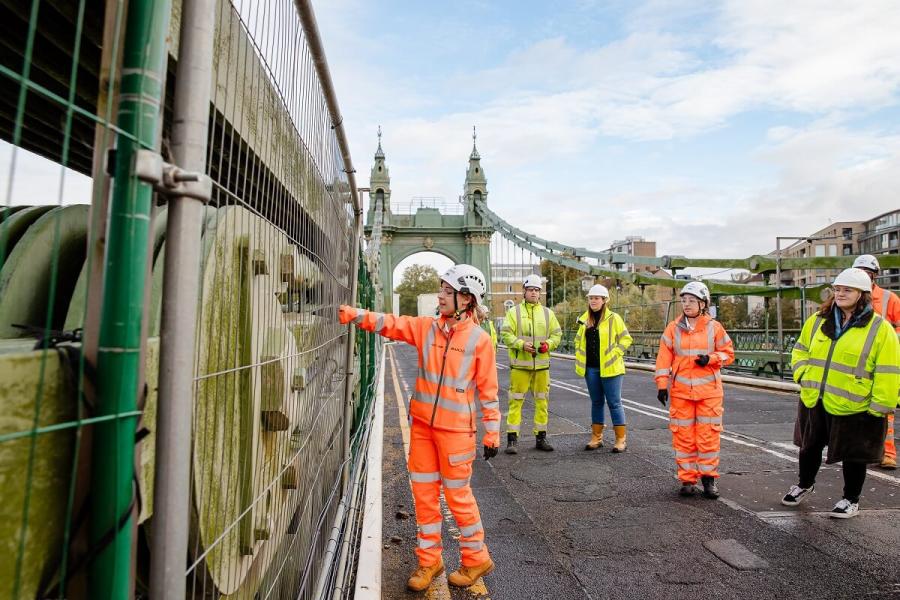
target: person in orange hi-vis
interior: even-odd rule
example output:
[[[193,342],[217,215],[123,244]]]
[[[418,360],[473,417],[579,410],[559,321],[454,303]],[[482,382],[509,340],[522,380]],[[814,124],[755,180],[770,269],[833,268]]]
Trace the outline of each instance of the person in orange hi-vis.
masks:
[[[711,296],[706,284],[691,281],[680,292],[683,315],[668,324],[661,338],[656,363],[655,377],[658,390],[658,399],[664,407],[671,397],[669,411],[678,478],[681,483],[680,496],[694,496],[697,491],[696,483],[700,480],[703,487],[702,495],[713,500],[719,496],[717,484],[720,446],[720,433],[723,429],[723,392],[720,369],[734,361],[733,343],[722,325],[709,315]]]
[[[451,267],[442,277],[438,300],[439,315],[415,317],[376,313],[344,305],[338,310],[341,324],[353,323],[362,329],[414,345],[418,350],[418,374],[409,412],[411,424],[408,467],[416,514],[418,567],[409,578],[406,586],[415,592],[427,589],[435,577],[444,571],[441,535],[443,517],[440,508],[441,488],[460,533],[461,567],[448,577],[449,584],[460,587],[468,587],[493,570],[494,564],[489,555],[478,507],[470,485],[473,461],[476,457],[475,402],[480,401],[484,427],[483,454],[486,460],[497,455],[499,444],[500,417],[495,350],[489,334],[478,325],[486,313],[483,304],[487,286],[483,273],[473,266],[461,264]]]
[[[853,267],[862,269],[868,274],[872,282],[872,303],[874,311],[888,321],[900,337],[900,297],[892,291],[884,289],[877,285],[876,280],[880,270],[880,265],[876,257],[872,255],[865,254],[859,256],[854,260]],[[895,416],[893,412],[887,416],[887,431],[884,446],[884,456],[879,466],[884,469],[893,470],[897,468],[897,456],[894,427]]]

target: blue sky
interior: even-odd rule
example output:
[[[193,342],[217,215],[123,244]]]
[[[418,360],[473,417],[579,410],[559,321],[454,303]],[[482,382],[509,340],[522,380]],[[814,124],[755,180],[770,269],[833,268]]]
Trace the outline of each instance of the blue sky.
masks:
[[[641,235],[658,242],[658,253],[700,257],[741,256],[772,251],[775,236],[809,234],[835,220],[867,219],[900,206],[900,4],[893,1],[841,2],[743,2],[621,1],[514,2],[492,1],[422,2],[333,0],[314,2],[361,184],[366,185],[380,123],[396,202],[423,195],[455,199],[462,189],[473,124],[478,126],[478,145],[488,182],[490,207],[522,229],[567,243],[602,249],[625,235]]]

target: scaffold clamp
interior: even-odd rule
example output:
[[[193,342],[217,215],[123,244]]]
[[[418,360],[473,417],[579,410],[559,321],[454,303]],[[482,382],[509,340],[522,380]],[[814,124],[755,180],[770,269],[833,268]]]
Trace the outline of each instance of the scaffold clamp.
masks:
[[[146,149],[136,151],[135,158],[134,174],[142,181],[152,185],[157,192],[166,196],[183,196],[193,198],[208,204],[212,196],[212,181],[206,174],[186,171],[175,165],[165,162],[160,154]]]

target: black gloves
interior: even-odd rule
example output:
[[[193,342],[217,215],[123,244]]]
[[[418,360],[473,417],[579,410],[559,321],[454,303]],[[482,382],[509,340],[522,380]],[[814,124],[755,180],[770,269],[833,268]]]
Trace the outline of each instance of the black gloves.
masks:
[[[668,399],[668,391],[665,389],[660,389],[662,390],[658,390],[658,394],[657,397],[659,402],[665,407]]]
[[[700,355],[695,359],[695,363],[700,366],[703,367],[707,366],[710,360],[709,356],[705,354],[701,355]]]
[[[495,446],[491,446],[483,445],[484,460],[489,460],[497,455],[499,451],[499,447]]]

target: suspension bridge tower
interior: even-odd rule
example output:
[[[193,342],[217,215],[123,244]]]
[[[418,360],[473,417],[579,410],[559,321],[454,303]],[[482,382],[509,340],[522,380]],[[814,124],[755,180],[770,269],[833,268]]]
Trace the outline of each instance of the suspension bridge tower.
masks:
[[[477,203],[487,201],[487,182],[476,145],[476,136],[473,129],[473,145],[467,168],[463,194],[460,198],[460,206],[441,206],[422,201],[415,205],[413,201],[405,211],[403,205],[392,209],[391,202],[390,176],[381,142],[381,132],[379,128],[378,143],[370,176],[370,205],[366,216],[365,235],[371,241],[373,230],[377,232],[376,221],[380,220],[381,235],[379,257],[380,280],[384,288],[384,312],[392,312],[393,271],[402,260],[415,253],[427,251],[442,254],[454,262],[471,264],[482,270],[487,279],[486,284],[491,290],[490,245],[493,228],[483,220],[476,208]]]

